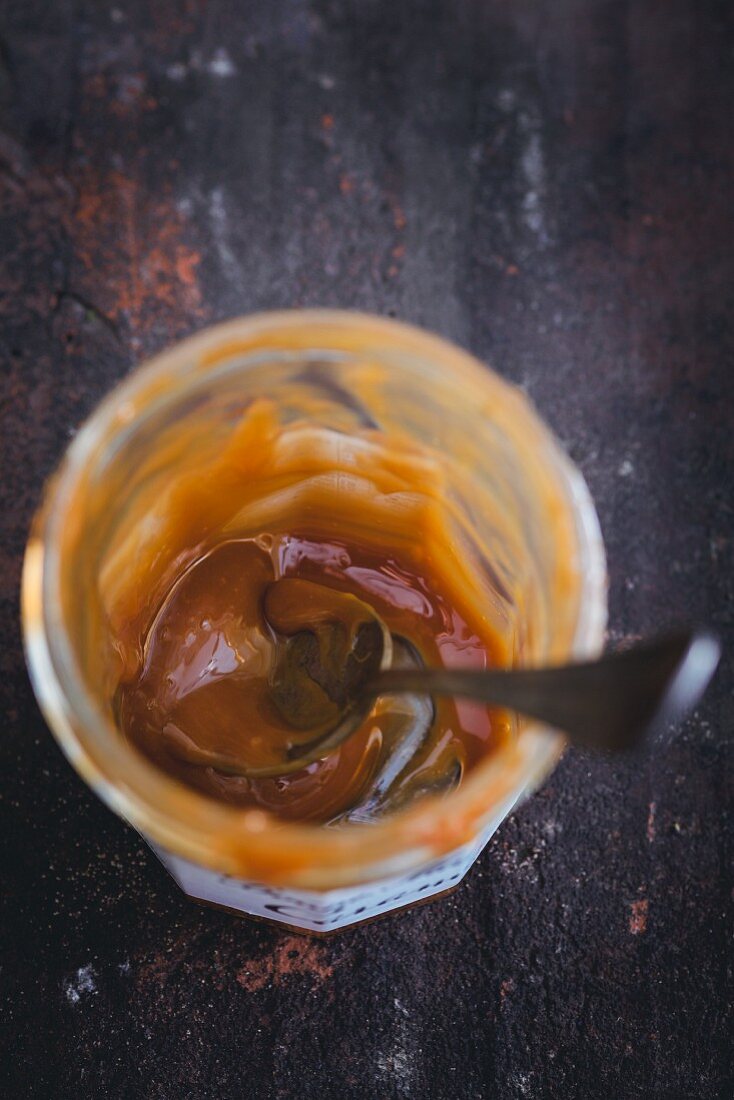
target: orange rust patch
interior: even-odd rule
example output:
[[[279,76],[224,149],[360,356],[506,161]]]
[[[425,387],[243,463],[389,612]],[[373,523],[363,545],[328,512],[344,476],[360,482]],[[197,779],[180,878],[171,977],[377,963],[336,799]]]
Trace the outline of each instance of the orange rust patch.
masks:
[[[395,229],[399,231],[403,230],[407,224],[406,216],[401,206],[397,202],[392,205],[393,221]]]
[[[176,273],[180,281],[187,287],[197,288],[196,275],[194,270],[200,261],[200,254],[192,250],[187,252],[179,248],[176,255],[175,265]]]
[[[646,932],[648,915],[649,903],[647,899],[641,898],[631,903],[631,914],[629,920],[629,930],[630,934],[635,935],[643,934]]]
[[[135,178],[118,170],[97,171],[88,167],[77,181],[77,205],[68,227],[74,250],[84,269],[80,281],[85,292],[115,321],[126,319],[132,329],[141,334],[161,325],[172,332],[184,316],[201,315],[201,297],[196,270],[201,258],[199,252],[184,243],[184,220],[172,201],[163,193],[151,194],[143,189]]]
[[[321,125],[324,130],[332,130],[334,125],[334,119],[333,115],[327,113],[322,116],[321,121]]]
[[[502,981],[500,988],[500,1000],[503,1004],[508,994],[512,993],[515,987],[515,983],[513,978],[509,978]]]
[[[328,950],[317,942],[306,941],[300,936],[293,935],[285,938],[278,943],[270,954],[247,962],[237,972],[235,976],[239,985],[249,992],[256,992],[269,985],[279,986],[287,978],[297,975],[311,977],[313,984],[321,984],[331,977],[334,967],[328,961]]]

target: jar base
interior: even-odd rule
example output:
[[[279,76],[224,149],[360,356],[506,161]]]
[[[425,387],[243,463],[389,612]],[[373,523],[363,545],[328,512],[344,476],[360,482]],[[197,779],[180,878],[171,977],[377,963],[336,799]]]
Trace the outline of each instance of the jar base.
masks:
[[[316,935],[327,935],[444,896],[458,886],[501,823],[517,803],[519,795],[513,795],[487,822],[474,840],[418,868],[404,873],[365,883],[325,890],[299,889],[249,881],[202,866],[152,844],[151,848],[184,893],[196,902],[267,922],[292,932]]]
[[[358,927],[373,924],[391,917],[400,917],[412,910],[438,902],[456,893],[463,883],[463,879],[453,885],[432,895],[386,911],[327,931],[319,931],[308,929],[279,920],[246,912],[223,904],[196,897],[183,891],[186,897],[197,905],[209,910],[220,911],[245,920],[250,920],[275,930],[301,936],[311,939],[327,940]]]

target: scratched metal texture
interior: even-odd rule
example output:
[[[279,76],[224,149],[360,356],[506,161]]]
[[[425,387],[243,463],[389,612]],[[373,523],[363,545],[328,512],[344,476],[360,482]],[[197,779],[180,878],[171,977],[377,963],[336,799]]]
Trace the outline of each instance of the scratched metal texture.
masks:
[[[136,361],[207,323],[256,309],[302,305],[359,307],[425,324],[469,348],[527,391],[582,468],[597,502],[610,560],[610,641],[619,643],[676,619],[706,619],[732,642],[733,138],[732,6],[727,2],[584,0],[312,0],[132,0],[111,5],[82,0],[3,0],[0,45],[0,713],[0,845],[2,864],[2,1075],[6,1097],[284,1098],[712,1098],[733,1096],[727,1016],[730,959],[732,650],[705,702],[685,726],[633,759],[611,763],[570,753],[541,791],[506,822],[459,891],[441,902],[317,943],[195,906],[182,897],[140,840],[91,795],[61,756],[38,713],[24,669],[18,625],[18,583],[25,535],[43,482],[83,418]]]

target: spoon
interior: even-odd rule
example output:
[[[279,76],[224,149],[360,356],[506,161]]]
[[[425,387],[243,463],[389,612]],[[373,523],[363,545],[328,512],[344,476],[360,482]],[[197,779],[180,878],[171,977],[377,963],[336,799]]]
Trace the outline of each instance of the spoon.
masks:
[[[353,596],[342,596],[348,602],[350,644],[345,646],[345,630],[334,610],[319,619],[304,599],[316,586],[294,578],[275,582],[269,592],[270,615],[288,641],[271,683],[273,699],[283,718],[298,734],[277,764],[255,767],[228,755],[208,754],[210,765],[226,773],[252,778],[267,778],[294,772],[334,751],[365,723],[377,697],[392,694],[444,695],[464,697],[511,709],[566,733],[573,745],[610,752],[633,748],[652,729],[681,718],[700,698],[718,664],[721,647],[716,637],[706,629],[688,628],[654,638],[592,661],[545,668],[482,671],[393,665],[391,633],[374,610]],[[316,697],[324,700],[321,711],[314,703]],[[343,677],[338,676],[339,661],[343,661]],[[303,738],[308,727],[314,736]]]

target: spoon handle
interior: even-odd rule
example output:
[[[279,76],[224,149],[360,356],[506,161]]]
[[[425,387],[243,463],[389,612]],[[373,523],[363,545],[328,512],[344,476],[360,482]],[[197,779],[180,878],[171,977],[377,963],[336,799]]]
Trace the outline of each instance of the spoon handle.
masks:
[[[465,697],[513,709],[565,732],[576,745],[612,751],[630,748],[651,728],[680,718],[697,703],[715,670],[720,654],[720,644],[712,632],[691,628],[657,638],[587,663],[538,669],[476,671],[444,669],[396,669],[382,672],[368,682],[371,695],[408,692]]]

